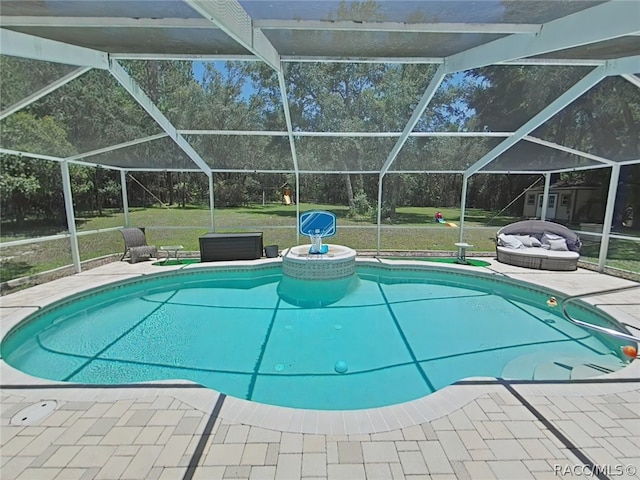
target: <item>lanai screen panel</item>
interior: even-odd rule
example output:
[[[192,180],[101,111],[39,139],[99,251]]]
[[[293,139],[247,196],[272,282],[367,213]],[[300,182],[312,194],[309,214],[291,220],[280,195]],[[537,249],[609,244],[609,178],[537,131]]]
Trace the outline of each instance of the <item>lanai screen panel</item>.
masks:
[[[250,53],[212,23],[207,21],[186,3],[180,0],[160,1],[34,1],[3,1],[1,7],[3,16],[25,16],[48,17],[48,21],[36,26],[9,26],[12,30],[54,40],[113,53],[201,54],[245,55]],[[135,24],[138,19],[173,22],[176,27],[145,27]],[[186,21],[198,22],[198,28],[186,28]],[[76,25],[71,20],[58,21],[56,17],[68,19],[79,19]],[[185,24],[185,28],[181,28],[180,24]]]
[[[213,130],[286,131],[286,124],[277,74],[262,62],[204,61],[173,61],[126,61],[122,62],[134,79],[176,128],[184,130]]]
[[[15,16],[70,17],[111,17],[134,18],[200,18],[200,15],[181,0],[142,0],[114,1],[104,2],[100,1],[62,0],[49,1],[45,0],[3,0],[1,11],[2,15]]]
[[[591,166],[592,167],[602,165],[601,162],[537,144],[526,141],[518,143],[480,170],[484,172],[498,171],[503,172],[542,172]]]
[[[1,88],[0,103],[0,111],[4,110],[9,107],[44,88],[68,74],[78,69],[78,67],[69,65],[27,59],[4,55],[0,55],[0,84]]]
[[[274,46],[282,55],[297,56],[327,56],[328,50],[331,57],[385,57],[389,58],[414,57],[445,57],[503,37],[506,35],[492,34],[431,33],[372,32],[368,31],[288,30],[265,30],[264,33]]]
[[[161,133],[161,128],[112,76],[106,70],[92,70],[35,102],[24,109],[9,116],[0,123],[3,130],[2,147],[40,154],[66,157],[80,154]],[[30,130],[20,125],[28,125]]]
[[[469,71],[448,76],[443,82],[414,130],[421,131],[514,132],[591,71],[593,67],[498,65]]]
[[[501,142],[505,138],[487,137],[451,137],[439,136],[435,137],[410,137],[389,169],[390,172],[413,171],[463,171]]]
[[[243,170],[247,171],[262,170],[280,170],[295,171],[288,137],[284,135],[273,136],[269,135],[225,135],[221,134],[209,135],[202,134],[198,135],[185,134],[185,138],[200,155],[210,168],[222,170]]]
[[[121,148],[111,151],[99,154],[83,157],[81,160],[102,165],[123,168],[132,168],[150,170],[190,170],[199,171],[200,169],[173,140],[168,137],[162,138],[139,144]]]
[[[520,0],[489,0],[472,2],[457,0],[409,1],[405,0],[391,1],[347,1],[325,0],[292,2],[288,0],[279,0],[266,2],[261,0],[240,0],[240,3],[253,19],[276,19],[331,20],[335,21],[343,19],[358,22],[376,21],[414,23],[430,23],[434,22],[451,23],[542,23],[604,3],[605,0],[572,2],[560,2],[553,0],[530,1],[524,2]]]
[[[457,23],[482,24],[486,23],[529,24],[543,23],[592,6],[602,2],[510,1],[491,1],[478,2],[458,1],[428,1],[340,2],[334,1],[294,2],[278,1],[274,2],[240,1],[242,5],[271,42],[281,54],[290,56],[409,57],[443,57],[490,42],[514,32],[510,28],[494,31],[473,30],[467,33],[454,31],[424,32],[410,28],[412,24],[427,23]],[[396,31],[374,32],[361,26],[374,27],[376,22],[398,22]],[[303,24],[304,21],[328,21],[337,25]],[[348,28],[349,23],[353,23],[353,28]]]
[[[476,96],[480,96],[487,83],[486,79],[478,73],[471,72],[461,72],[445,76],[420,118],[412,130],[416,132],[445,132],[468,131],[479,131],[478,124],[474,119],[476,112],[473,106]]]
[[[436,69],[434,65],[417,65],[353,63],[285,63],[285,74],[293,131],[324,132],[401,132],[432,77]]]
[[[608,77],[553,117],[531,134],[533,136],[615,161],[626,161],[640,158],[640,88],[621,77]]]
[[[393,137],[305,137],[297,136],[294,141],[297,154],[299,169],[309,171],[366,171],[371,172],[380,170],[397,139]]]
[[[251,54],[218,28],[151,28],[137,27],[133,28],[107,27],[96,28],[90,27],[39,27],[10,27],[15,31],[97,50],[122,54],[137,54],[212,55],[216,54],[233,55],[246,55]],[[112,3],[127,3],[119,0]]]

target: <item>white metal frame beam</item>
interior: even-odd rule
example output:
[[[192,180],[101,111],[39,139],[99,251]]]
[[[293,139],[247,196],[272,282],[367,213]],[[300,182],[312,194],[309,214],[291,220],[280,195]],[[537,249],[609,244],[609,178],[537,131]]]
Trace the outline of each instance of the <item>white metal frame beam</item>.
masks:
[[[473,34],[510,34],[537,33],[540,29],[540,24],[480,23],[418,23],[396,22],[384,22],[366,21],[362,22],[339,20],[334,21],[326,20],[296,20],[268,19],[254,19],[254,27],[264,30],[290,30],[301,31],[310,30],[333,31],[382,32],[415,33],[450,33]]]
[[[539,33],[511,35],[445,58],[446,72],[452,73],[537,55],[604,41],[624,36],[637,34],[640,30],[640,3],[636,1],[612,0],[544,24]]]
[[[3,27],[43,27],[66,28],[165,28],[209,29],[215,28],[209,20],[198,18],[142,18],[120,17],[73,17],[51,16],[0,16],[0,21]]]
[[[466,170],[468,176],[480,170],[539,126],[602,80],[607,74],[607,70],[605,66],[593,70],[523,125],[513,135],[502,142],[485,155]]]
[[[60,163],[66,161],[75,164],[84,166],[95,167],[100,166],[106,169],[117,170],[121,168],[112,166],[82,161],[65,159],[65,158],[41,154],[11,149],[0,147],[0,153],[3,154],[11,155],[28,158],[43,160],[54,161]]]
[[[219,28],[241,45],[276,70],[281,71],[280,55],[267,38],[260,30],[253,28],[252,19],[237,0],[212,1],[208,0],[184,0],[188,5],[208,20],[212,22]]]
[[[206,175],[211,176],[211,169],[200,156],[157,107],[119,63],[114,60],[111,64],[109,71],[125,89],[147,112],[169,136],[194,162]]]
[[[622,77],[639,88],[640,88],[640,78],[634,74],[623,74]]]
[[[375,132],[353,131],[333,131],[329,132],[321,131],[293,131],[294,137],[399,137],[403,136],[405,132]],[[182,134],[193,135],[208,135],[263,136],[289,136],[289,131],[249,130],[185,130],[181,129],[177,131]],[[421,132],[416,132],[410,131],[408,137],[510,137],[514,132],[447,132],[443,131]]]
[[[75,222],[75,214],[73,204],[73,197],[68,162],[64,161],[60,163],[61,169],[64,201],[65,205],[65,211],[68,229],[70,236],[70,243],[73,263],[75,273],[80,273],[81,269],[81,261],[80,257],[77,232]]]
[[[0,45],[2,54],[42,61],[103,69],[109,69],[109,59],[108,54],[100,51],[59,42],[0,28]]]
[[[602,238],[601,238],[598,262],[598,271],[603,272],[605,268],[608,254],[610,234],[614,218],[613,216],[620,172],[620,165],[613,165],[611,171],[607,200],[603,222]]]
[[[608,69],[609,75],[622,75],[637,74],[640,70],[640,55],[634,55],[636,56],[631,56],[614,59],[607,61],[606,64]],[[640,2],[637,2],[639,6]]]
[[[147,142],[166,137],[168,136],[168,132],[158,134],[137,139],[121,143],[82,153],[66,158],[66,160],[75,160],[82,159],[108,152]]]
[[[18,111],[45,96],[82,75],[91,69],[91,67],[81,67],[60,78],[36,92],[8,107],[0,113],[0,120],[1,120]]]
[[[299,183],[299,167],[295,143],[295,139],[288,100],[288,97],[285,78],[282,70],[277,71],[281,96],[287,129],[294,170],[295,179],[296,211],[296,225],[299,225],[300,210]],[[298,244],[300,240],[300,233],[298,228],[296,228],[296,240]]]
[[[256,19],[252,21],[254,27],[264,30],[272,29],[283,30],[363,31],[374,31],[408,33],[454,33],[473,34],[478,33],[501,34],[534,33],[539,32],[540,24],[502,23],[426,23],[380,22],[332,21],[322,20],[288,20]],[[188,29],[209,29],[214,28],[209,20],[202,18],[143,18],[109,17],[15,16],[0,16],[0,22],[5,27],[43,27],[72,28],[76,27],[87,28],[156,28],[169,29],[173,28]]]
[[[420,119],[445,77],[446,73],[441,65],[435,73],[424,93],[423,93],[408,122],[405,126],[401,135],[392,149],[381,169],[380,173],[381,177],[385,174],[406,142],[413,129]]]
[[[532,143],[539,144],[548,147],[561,151],[579,156],[602,163],[607,165],[611,165],[617,163],[617,162],[595,155],[555,143],[543,140],[537,137],[526,135],[522,138]]]
[[[380,63],[403,64],[444,64],[445,57],[362,57],[352,58],[333,56],[312,56],[280,55],[280,63]],[[195,54],[169,54],[147,53],[112,52],[109,58],[120,60],[158,60],[162,61],[171,60],[214,61],[263,61],[253,55]],[[556,66],[599,66],[605,64],[606,60],[599,59],[549,58],[523,58],[514,60],[508,60],[498,63],[505,65],[533,65]]]

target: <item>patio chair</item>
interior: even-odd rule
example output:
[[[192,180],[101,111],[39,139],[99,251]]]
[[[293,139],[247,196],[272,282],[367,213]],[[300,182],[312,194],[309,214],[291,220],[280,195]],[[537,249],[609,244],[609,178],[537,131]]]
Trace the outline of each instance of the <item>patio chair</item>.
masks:
[[[125,251],[121,259],[122,261],[128,254],[130,258],[130,263],[137,263],[142,258],[157,258],[157,249],[155,245],[148,245],[147,242],[145,232],[143,228],[124,228],[119,230],[123,236],[125,243]]]

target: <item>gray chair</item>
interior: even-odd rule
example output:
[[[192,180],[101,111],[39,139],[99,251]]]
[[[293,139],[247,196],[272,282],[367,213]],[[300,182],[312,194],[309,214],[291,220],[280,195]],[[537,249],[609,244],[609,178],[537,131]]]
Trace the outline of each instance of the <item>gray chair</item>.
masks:
[[[125,251],[121,259],[122,261],[128,254],[130,258],[130,263],[136,263],[143,258],[157,258],[157,249],[155,245],[148,245],[147,242],[145,232],[143,228],[124,228],[119,230],[123,236],[125,243]]]

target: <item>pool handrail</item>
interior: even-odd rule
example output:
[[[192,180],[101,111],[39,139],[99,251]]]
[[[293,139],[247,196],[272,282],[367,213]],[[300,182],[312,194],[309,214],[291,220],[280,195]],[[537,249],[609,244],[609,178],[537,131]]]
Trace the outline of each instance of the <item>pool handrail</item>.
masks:
[[[633,286],[628,286],[576,295],[570,296],[563,299],[560,304],[564,317],[572,323],[585,328],[590,329],[609,335],[631,341],[640,344],[640,337],[625,333],[609,328],[596,325],[576,319],[570,316],[566,310],[567,304],[576,299],[591,296],[604,294],[615,293],[635,288],[640,288],[640,285],[631,285]]]

